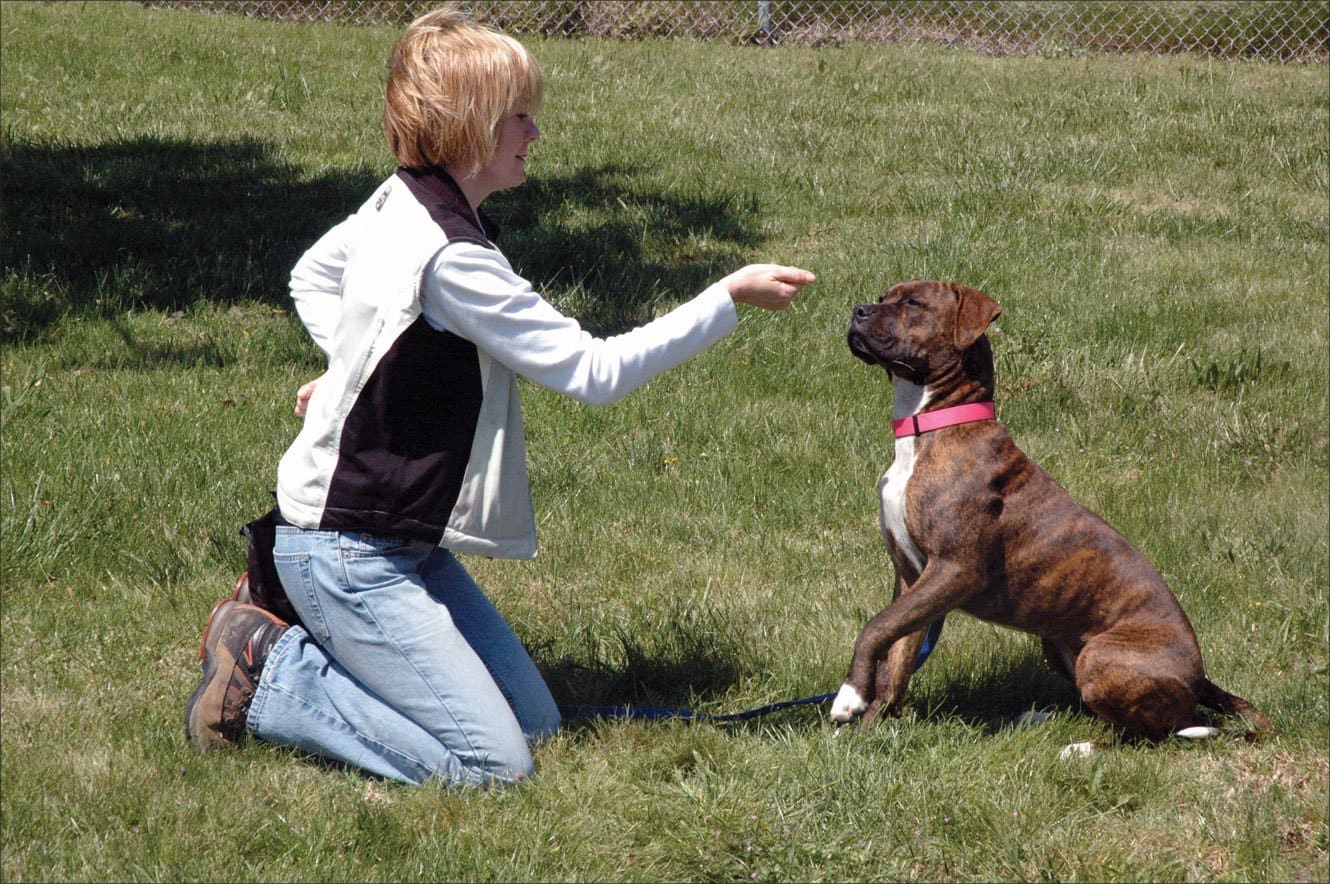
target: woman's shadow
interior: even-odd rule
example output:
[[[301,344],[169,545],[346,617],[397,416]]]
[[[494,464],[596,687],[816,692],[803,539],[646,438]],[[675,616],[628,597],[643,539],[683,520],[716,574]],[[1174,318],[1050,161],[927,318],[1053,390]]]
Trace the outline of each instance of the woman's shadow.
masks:
[[[759,222],[761,207],[755,195],[716,190],[700,196],[643,187],[639,167],[607,162],[555,176],[537,176],[520,187],[494,195],[484,207],[503,227],[500,245],[517,270],[595,335],[613,335],[650,320],[657,305],[694,296],[709,283],[742,266],[762,240]]]
[[[66,315],[113,318],[138,310],[184,311],[201,302],[236,304],[254,301],[286,306],[286,279],[297,257],[329,223],[352,211],[378,177],[368,170],[308,175],[260,140],[201,141],[148,137],[85,146],[25,140],[7,132],[0,146],[0,200],[3,204],[3,251],[0,255],[0,328],[7,339],[42,340]]]
[[[0,331],[6,340],[43,340],[66,315],[113,318],[140,310],[185,311],[200,303],[229,304],[260,302],[287,309],[289,272],[300,255],[331,225],[354,213],[392,166],[313,172],[284,158],[276,146],[254,138],[216,141],[147,137],[90,145],[33,141],[6,130],[0,140]],[[757,199],[720,192],[704,197],[683,196],[642,186],[635,168],[603,164],[560,176],[538,177],[485,203],[506,231],[499,243],[518,271],[596,334],[614,333],[649,317],[658,299],[690,295],[721,273],[735,268],[756,243]]]

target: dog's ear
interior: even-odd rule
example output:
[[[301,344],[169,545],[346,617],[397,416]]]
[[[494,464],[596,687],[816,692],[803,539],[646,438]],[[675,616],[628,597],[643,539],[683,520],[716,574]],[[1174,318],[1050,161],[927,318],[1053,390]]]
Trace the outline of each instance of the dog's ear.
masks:
[[[959,300],[954,335],[955,346],[960,350],[968,349],[983,335],[991,322],[1001,313],[1002,309],[995,301],[979,290],[966,286],[952,284],[952,288]]]

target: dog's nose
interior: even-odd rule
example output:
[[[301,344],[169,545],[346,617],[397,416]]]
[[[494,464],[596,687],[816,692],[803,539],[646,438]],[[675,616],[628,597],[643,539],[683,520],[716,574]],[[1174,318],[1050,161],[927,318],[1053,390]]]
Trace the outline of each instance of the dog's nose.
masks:
[[[871,314],[873,307],[872,305],[863,304],[856,307],[853,315],[856,320],[866,319]]]

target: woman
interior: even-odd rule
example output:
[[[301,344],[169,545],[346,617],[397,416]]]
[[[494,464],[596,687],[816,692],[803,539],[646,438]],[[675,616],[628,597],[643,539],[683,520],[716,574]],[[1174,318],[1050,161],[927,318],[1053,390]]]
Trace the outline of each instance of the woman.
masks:
[[[516,374],[588,403],[609,403],[712,345],[737,327],[736,302],[782,310],[813,277],[808,271],[773,265],[746,266],[659,319],[618,337],[596,340],[538,296],[494,246],[495,230],[476,210],[491,193],[523,183],[543,82],[539,66],[520,43],[446,10],[424,16],[406,28],[393,53],[386,97],[385,132],[401,167],[354,215],[335,227],[301,258],[291,277],[298,315],[330,359],[327,373],[297,397],[306,423],[278,467],[277,573],[303,626],[289,626],[268,611],[237,599],[220,602],[204,630],[202,679],[186,710],[187,733],[198,748],[238,743],[246,731],[409,784],[437,776],[450,783],[512,782],[532,774],[531,743],[552,735],[559,725],[557,706],[524,648],[454,556],[456,552],[529,559],[536,549]]]

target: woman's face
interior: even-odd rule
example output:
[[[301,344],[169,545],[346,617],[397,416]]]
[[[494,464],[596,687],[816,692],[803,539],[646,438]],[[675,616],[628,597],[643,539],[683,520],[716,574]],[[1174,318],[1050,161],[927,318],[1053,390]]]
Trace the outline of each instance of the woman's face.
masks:
[[[501,123],[497,145],[493,156],[489,163],[475,174],[470,182],[477,198],[473,204],[478,205],[480,200],[495,192],[520,185],[525,179],[525,164],[528,148],[540,135],[540,130],[524,105],[504,117]]]

